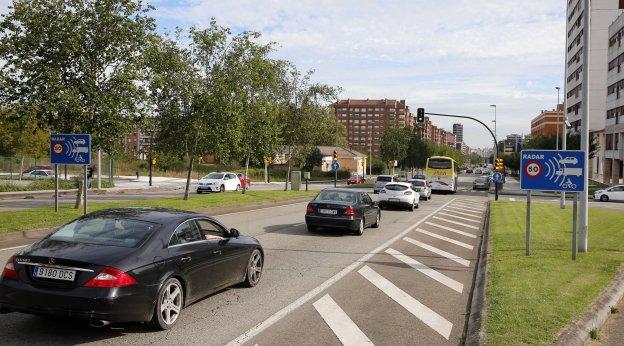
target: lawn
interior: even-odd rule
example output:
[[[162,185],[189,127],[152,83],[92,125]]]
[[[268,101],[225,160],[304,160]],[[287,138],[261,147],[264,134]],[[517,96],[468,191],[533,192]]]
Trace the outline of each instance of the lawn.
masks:
[[[581,314],[610,283],[624,262],[624,213],[616,210],[589,208],[589,253],[579,253],[576,262],[571,261],[571,206],[562,211],[557,204],[534,203],[532,210],[532,253],[530,257],[525,256],[524,240],[525,234],[525,202],[492,202],[490,230],[491,253],[487,287],[487,343],[492,345],[523,344],[551,344],[561,330]]]
[[[214,207],[243,205],[262,202],[280,201],[305,197],[313,197],[319,191],[247,191],[244,195],[240,193],[233,193],[191,195],[189,200],[185,201],[180,198],[166,198],[143,200],[133,200],[113,202],[91,202],[88,206],[89,211],[118,207],[154,207],[173,208],[196,211],[204,211]],[[82,214],[82,208],[76,210],[71,206],[61,206],[56,214],[52,207],[29,209],[25,210],[0,212],[0,233],[34,229],[58,226]]]

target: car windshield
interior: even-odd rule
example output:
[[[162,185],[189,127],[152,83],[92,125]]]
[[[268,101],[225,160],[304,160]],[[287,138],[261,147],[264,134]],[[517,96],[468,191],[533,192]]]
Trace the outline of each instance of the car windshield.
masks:
[[[222,179],[224,175],[223,173],[211,173],[209,174],[202,179]]]
[[[393,184],[387,184],[385,187],[386,190],[397,191],[403,191],[408,189],[408,187],[403,185]]]
[[[413,181],[410,183],[414,186],[418,186],[421,187],[425,186],[425,182],[423,181]]]
[[[352,192],[342,191],[337,191],[330,190],[326,191],[321,191],[315,199],[315,201],[328,202],[343,202],[354,203],[356,200],[356,194]]]
[[[388,182],[392,181],[392,177],[386,176],[379,176],[378,178],[377,176],[377,181],[384,182]]]
[[[89,218],[76,220],[62,227],[51,235],[48,239],[69,242],[94,244],[127,247],[135,247],[143,240],[153,232],[155,228],[155,224],[143,221],[123,218],[115,218],[99,217],[97,218]]]

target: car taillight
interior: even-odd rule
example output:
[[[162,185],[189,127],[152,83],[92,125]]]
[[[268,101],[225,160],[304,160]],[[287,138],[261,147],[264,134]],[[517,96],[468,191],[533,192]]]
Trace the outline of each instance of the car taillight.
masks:
[[[307,205],[306,212],[307,214],[311,214],[315,212],[315,210],[313,206],[311,205]]]
[[[380,190],[380,193],[386,193],[386,191],[387,190],[384,189]]]
[[[95,277],[91,279],[84,284],[85,287],[101,288],[105,288],[122,287],[134,285],[138,282],[130,275],[118,269],[110,267],[106,267]]]
[[[7,278],[11,279],[18,280],[18,275],[13,261],[13,257],[11,257],[7,262],[3,270],[1,278]]]
[[[348,206],[345,211],[344,214],[346,216],[355,216],[356,214],[355,210],[350,206]]]
[[[403,194],[406,195],[410,195],[413,193],[411,191],[407,191]]]

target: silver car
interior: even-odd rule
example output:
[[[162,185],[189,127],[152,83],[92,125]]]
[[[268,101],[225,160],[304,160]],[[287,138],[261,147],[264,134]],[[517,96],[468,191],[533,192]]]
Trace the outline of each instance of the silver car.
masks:
[[[412,190],[413,190],[419,193],[421,199],[427,200],[431,199],[431,190],[428,186],[426,180],[422,179],[411,179],[408,181],[412,186]]]
[[[373,190],[374,194],[378,194],[380,190],[384,188],[386,184],[393,182],[397,182],[398,180],[399,179],[395,176],[391,175],[379,175],[376,180],[374,186]]]

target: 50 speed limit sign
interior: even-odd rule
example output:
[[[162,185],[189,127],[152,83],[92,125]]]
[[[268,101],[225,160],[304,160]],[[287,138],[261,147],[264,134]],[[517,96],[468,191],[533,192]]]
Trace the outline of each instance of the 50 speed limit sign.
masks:
[[[537,161],[530,161],[525,167],[525,172],[528,177],[532,178],[536,178],[540,176],[543,170],[541,164]]]

